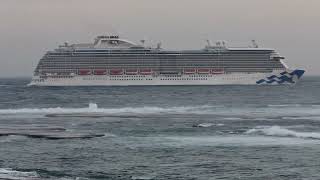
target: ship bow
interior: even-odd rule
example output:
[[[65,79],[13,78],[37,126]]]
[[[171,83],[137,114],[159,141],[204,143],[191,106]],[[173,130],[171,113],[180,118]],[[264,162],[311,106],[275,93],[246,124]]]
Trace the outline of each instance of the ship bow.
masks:
[[[298,82],[304,74],[305,72],[305,70],[297,69],[295,70],[287,70],[280,73],[271,75],[263,79],[256,81],[256,84],[261,85],[266,85],[273,84],[271,85],[284,84],[294,84]]]

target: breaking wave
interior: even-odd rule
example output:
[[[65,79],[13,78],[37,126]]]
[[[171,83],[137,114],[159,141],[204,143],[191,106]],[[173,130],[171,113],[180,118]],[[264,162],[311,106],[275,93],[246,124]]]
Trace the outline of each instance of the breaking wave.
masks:
[[[98,108],[98,105],[94,103],[90,103],[88,107],[82,108],[63,108],[59,107],[53,108],[32,108],[10,109],[0,109],[0,114],[61,114],[68,113],[66,114],[79,113],[91,113],[114,114],[124,113],[137,114],[148,114],[169,113],[183,114],[198,113],[210,113],[210,111],[214,110],[212,109],[217,107],[213,106],[192,106],[170,107],[166,108],[162,107],[135,107],[113,108]]]
[[[282,119],[287,120],[320,120],[320,116],[286,116],[282,117]]]
[[[98,105],[94,103],[90,103],[88,107],[78,108],[55,107],[53,108],[31,108],[9,109],[0,109],[0,115],[23,114],[87,114],[106,115],[122,114],[126,115],[130,114],[135,115],[162,114],[189,114],[210,115],[225,116],[221,119],[226,120],[243,120],[243,118],[247,119],[249,117],[254,116],[254,118],[279,117],[284,116],[282,117],[296,116],[294,117],[311,116],[320,116],[320,107],[309,106],[285,105],[281,108],[272,106],[264,107],[230,107],[210,105],[181,106],[165,107],[150,106],[136,107],[130,107],[110,108],[98,107]]]
[[[303,105],[299,104],[269,104],[268,107],[300,107]]]
[[[224,126],[224,124],[220,123],[216,124],[212,123],[202,123],[194,126],[197,127],[205,127],[218,126]]]
[[[314,132],[299,132],[291,130],[278,126],[260,126],[262,127],[257,127],[249,130],[244,133],[249,134],[257,134],[270,136],[289,137],[305,138],[320,139],[320,133]]]
[[[15,180],[36,180],[40,179],[39,175],[35,172],[25,172],[14,170],[10,168],[0,168],[0,179]]]
[[[150,146],[150,141],[154,143],[155,141],[160,147],[167,146],[172,146],[176,147],[185,146],[263,146],[284,145],[289,146],[293,145],[295,146],[300,145],[315,144],[319,144],[319,141],[314,139],[307,139],[288,137],[281,137],[281,138],[273,136],[254,136],[242,135],[236,134],[238,135],[227,135],[205,136],[174,136],[154,137],[149,139],[145,138],[146,139],[145,144],[135,144],[132,146]]]

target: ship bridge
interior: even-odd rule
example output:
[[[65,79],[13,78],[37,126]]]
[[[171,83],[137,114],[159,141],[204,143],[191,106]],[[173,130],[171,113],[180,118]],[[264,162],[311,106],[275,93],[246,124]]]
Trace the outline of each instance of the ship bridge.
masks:
[[[145,47],[125,39],[120,39],[119,36],[98,36],[95,38],[93,43],[87,43],[73,44],[69,45],[68,43],[63,44],[65,45],[60,45],[58,50],[56,51],[63,50],[70,50],[89,49],[93,49],[91,50],[98,49],[126,49],[137,48],[141,49]]]
[[[119,36],[98,36],[95,38],[94,45],[93,43],[94,48],[118,48],[116,49],[127,48],[135,47],[140,46],[132,42],[125,39],[120,39]]]

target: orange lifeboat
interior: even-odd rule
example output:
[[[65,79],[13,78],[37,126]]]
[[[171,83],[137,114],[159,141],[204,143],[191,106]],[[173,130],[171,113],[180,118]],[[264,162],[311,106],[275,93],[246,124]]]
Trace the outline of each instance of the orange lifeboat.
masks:
[[[152,73],[152,69],[148,68],[144,68],[146,69],[140,69],[140,74],[143,75],[151,75]]]
[[[138,73],[138,69],[126,69],[126,75],[137,75]]]
[[[184,74],[195,74],[196,73],[196,69],[194,68],[187,68],[183,70]]]
[[[91,70],[87,69],[81,69],[78,71],[79,75],[90,75],[91,74]]]
[[[106,75],[107,73],[106,69],[98,69],[94,70],[94,75]]]
[[[210,73],[210,69],[208,68],[199,68],[197,71],[198,74],[209,74]]]
[[[110,75],[123,75],[123,69],[110,69]]]

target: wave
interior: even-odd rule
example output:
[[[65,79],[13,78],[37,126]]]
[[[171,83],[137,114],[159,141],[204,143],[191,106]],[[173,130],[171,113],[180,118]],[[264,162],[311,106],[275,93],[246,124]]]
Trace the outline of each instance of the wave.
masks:
[[[316,139],[320,139],[320,133],[316,132],[299,132],[291,130],[278,126],[260,126],[246,131],[245,133],[248,134],[260,134],[269,136],[288,137],[307,138]]]
[[[38,179],[40,180],[40,176],[35,172],[26,172],[14,170],[10,168],[0,168],[0,179],[17,180],[38,180]]]
[[[320,116],[285,116],[280,119],[289,120],[320,120]]]
[[[185,114],[208,115],[217,115],[214,117],[225,116],[221,119],[228,120],[234,120],[253,119],[250,117],[259,118],[274,117],[305,116],[320,116],[320,107],[306,106],[290,106],[284,105],[284,108],[274,107],[230,107],[210,105],[181,106],[165,107],[150,106],[136,107],[105,108],[98,107],[98,105],[94,103],[90,103],[88,107],[78,108],[66,108],[62,107],[46,108],[31,108],[9,109],[0,109],[0,115],[11,115],[28,114],[61,115],[69,115],[75,114],[80,116],[93,115],[97,117],[107,115],[137,115],[160,114]]]
[[[213,108],[217,108],[214,106],[192,106],[170,107],[166,108],[162,107],[135,107],[113,108],[98,108],[98,105],[94,103],[90,103],[88,107],[84,108],[63,108],[59,107],[53,108],[32,108],[10,109],[0,109],[0,114],[61,114],[84,113],[91,113],[114,114],[124,113],[137,114],[147,114],[170,113],[177,113],[177,114],[181,113],[185,114],[196,113],[202,113],[206,112],[209,113]]]
[[[300,107],[303,105],[299,104],[270,104],[266,106],[270,107]]]
[[[2,140],[1,142],[8,142],[13,141],[20,140],[22,136],[30,138],[39,138],[56,140],[59,139],[86,139],[98,137],[115,137],[115,135],[108,133],[102,134],[104,133],[97,133],[80,131],[78,132],[73,130],[69,130],[61,127],[54,127],[47,126],[49,127],[34,126],[36,127],[28,126],[14,126],[10,127],[0,127],[0,136],[4,136],[8,138]]]
[[[197,125],[194,126],[197,127],[205,127],[218,126],[224,126],[224,124],[220,123],[216,124],[212,123],[201,123]]]
[[[243,118],[239,117],[226,117],[222,119],[226,120],[243,120]]]
[[[7,136],[0,136],[0,143],[7,143],[19,141],[25,141],[26,139],[26,137],[21,135],[9,135]]]
[[[150,176],[152,175],[145,175],[141,176],[132,176],[131,179],[134,180],[150,180],[155,179],[155,176],[154,175]]]
[[[237,134],[231,134],[229,135],[224,135],[202,136],[172,136],[152,137],[142,138],[146,141],[140,141],[143,143],[136,144],[138,143],[132,144],[133,147],[148,146],[154,146],[155,142],[159,147],[168,146],[178,147],[185,146],[269,146],[280,145],[289,146],[310,145],[319,144],[319,141],[315,139],[306,139],[290,137],[281,137],[281,138],[273,136],[252,136]]]

